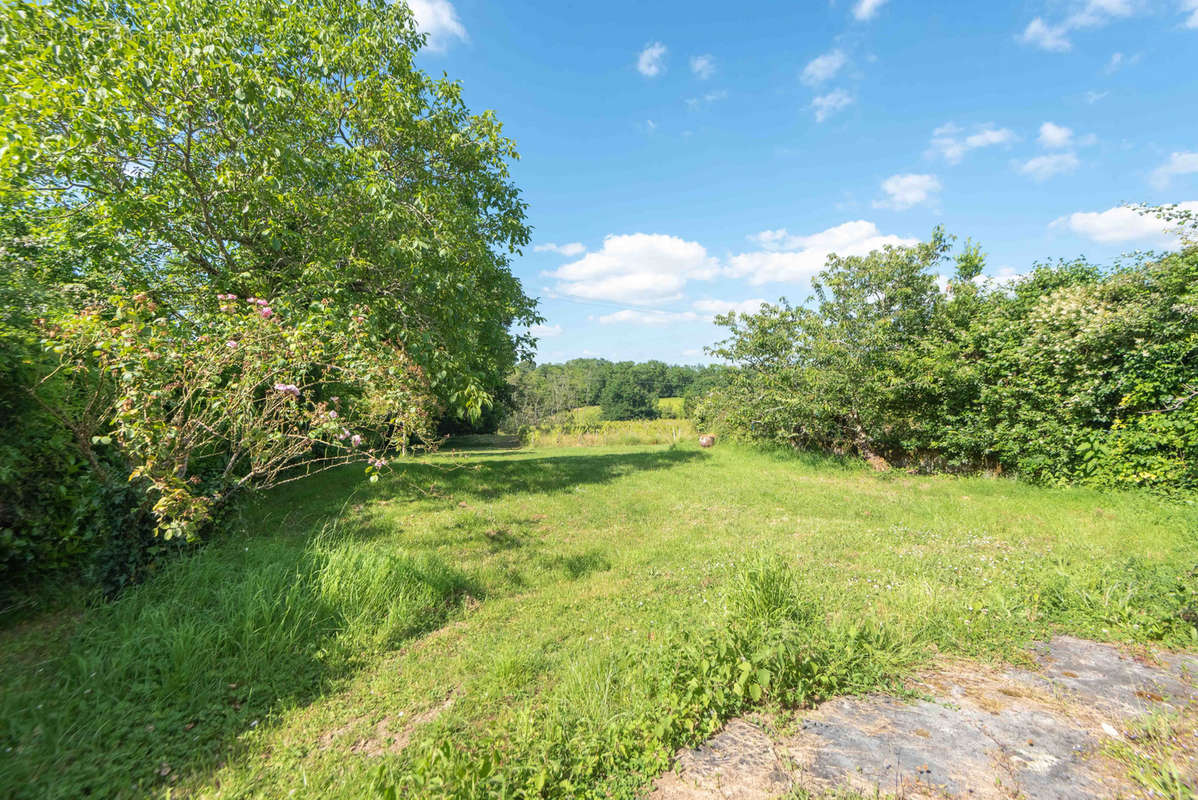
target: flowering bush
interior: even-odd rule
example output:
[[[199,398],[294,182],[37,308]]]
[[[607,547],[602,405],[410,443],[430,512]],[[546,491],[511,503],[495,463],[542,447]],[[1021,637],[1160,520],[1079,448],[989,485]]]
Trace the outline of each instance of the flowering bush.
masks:
[[[144,294],[71,315],[47,331],[47,341],[66,372],[97,371],[109,377],[115,392],[111,400],[111,432],[95,437],[100,443],[115,443],[130,461],[130,479],[147,481],[160,535],[194,538],[220,505],[240,491],[266,488],[350,462],[365,463],[373,479],[386,465],[385,452],[430,444],[435,403],[423,373],[399,345],[372,332],[369,310],[359,306],[343,316],[327,301],[287,312],[265,299],[221,294],[211,311],[195,309],[168,315]]]

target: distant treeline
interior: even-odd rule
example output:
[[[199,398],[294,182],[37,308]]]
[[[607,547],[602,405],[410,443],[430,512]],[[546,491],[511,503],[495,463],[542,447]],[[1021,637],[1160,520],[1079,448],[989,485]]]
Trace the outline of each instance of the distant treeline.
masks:
[[[629,361],[615,362],[604,359],[574,359],[561,364],[520,364],[509,378],[510,393],[504,427],[514,429],[542,424],[563,413],[584,406],[600,406],[603,419],[630,419],[653,418],[658,414],[656,399],[666,397],[683,397],[691,401],[714,387],[727,383],[731,369],[721,365],[695,366],[671,365],[655,360],[638,363]]]

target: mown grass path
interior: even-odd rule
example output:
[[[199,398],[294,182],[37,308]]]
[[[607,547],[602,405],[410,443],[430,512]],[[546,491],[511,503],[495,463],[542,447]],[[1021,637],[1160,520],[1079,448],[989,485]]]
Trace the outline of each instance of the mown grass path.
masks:
[[[438,455],[402,464],[391,478],[369,485],[349,471],[272,494],[247,519],[248,534],[229,537],[109,606],[32,623],[4,634],[1,783],[11,796],[359,797],[420,785],[422,794],[464,796],[523,794],[636,796],[678,745],[699,742],[734,705],[691,692],[683,705],[669,693],[712,659],[679,657],[746,619],[760,625],[751,642],[774,642],[772,628],[805,631],[795,669],[812,669],[784,692],[782,675],[741,687],[741,706],[877,687],[943,653],[987,659],[1021,658],[1022,647],[1055,631],[1105,640],[1187,644],[1188,573],[1198,564],[1198,511],[1143,495],[1032,487],[1005,480],[876,474],[851,465],[720,445],[712,450],[656,447],[478,451]],[[785,599],[759,581],[739,591],[744,569],[771,555],[786,567]]]

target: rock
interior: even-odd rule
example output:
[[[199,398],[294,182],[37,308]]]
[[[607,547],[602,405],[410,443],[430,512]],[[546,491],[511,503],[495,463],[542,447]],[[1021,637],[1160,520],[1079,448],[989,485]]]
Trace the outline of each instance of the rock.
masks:
[[[704,448],[709,448],[715,445],[715,436],[710,434],[704,434],[699,436],[699,445]]]

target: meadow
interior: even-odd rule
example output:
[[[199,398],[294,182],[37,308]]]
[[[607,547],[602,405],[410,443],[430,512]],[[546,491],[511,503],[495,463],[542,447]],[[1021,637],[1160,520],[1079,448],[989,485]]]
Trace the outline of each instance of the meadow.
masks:
[[[876,473],[853,462],[722,444],[705,452],[688,440],[677,446],[523,447],[509,439],[452,442],[441,454],[395,462],[393,473],[372,484],[351,468],[269,492],[220,540],[106,604],[69,600],[5,626],[0,654],[0,784],[11,797],[637,797],[679,746],[701,741],[729,717],[751,708],[785,711],[837,694],[896,688],[904,675],[944,655],[1018,661],[1028,643],[1058,631],[1109,641],[1194,647],[1198,514],[1193,505],[1132,493],[1038,487],[1003,479]]]

